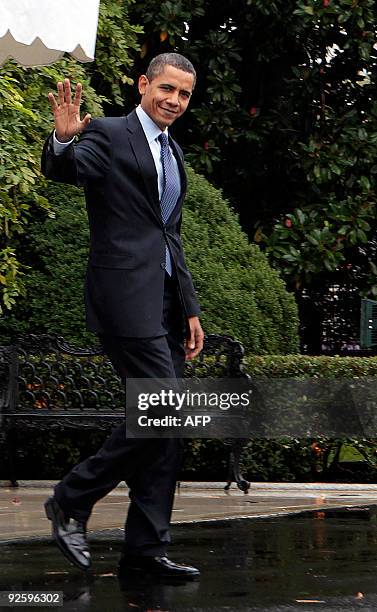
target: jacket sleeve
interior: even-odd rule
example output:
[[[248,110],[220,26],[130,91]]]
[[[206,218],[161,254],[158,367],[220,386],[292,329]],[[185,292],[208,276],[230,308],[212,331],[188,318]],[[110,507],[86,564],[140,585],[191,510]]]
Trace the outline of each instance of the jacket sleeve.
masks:
[[[97,119],[91,121],[80,137],[79,141],[70,145],[59,155],[54,154],[53,141],[53,133],[50,134],[45,143],[42,154],[41,166],[42,172],[46,178],[54,181],[86,187],[89,182],[103,179],[109,170],[111,165],[111,140],[103,120]]]
[[[185,306],[185,309],[187,316],[198,316],[201,312],[191,274],[188,269],[185,259],[182,239],[180,235],[180,231],[182,216],[181,215],[176,226],[176,231],[173,240],[176,246],[176,254],[175,263],[179,280],[180,287]]]
[[[180,283],[184,301],[185,305],[186,312],[188,317],[193,316],[199,316],[201,311],[197,296],[194,287],[191,274],[188,269],[184,259],[183,248],[177,265],[179,272]]]

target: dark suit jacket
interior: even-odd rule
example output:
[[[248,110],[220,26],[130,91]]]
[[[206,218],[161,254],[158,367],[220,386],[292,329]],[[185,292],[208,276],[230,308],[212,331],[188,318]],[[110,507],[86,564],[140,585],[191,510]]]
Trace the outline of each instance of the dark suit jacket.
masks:
[[[150,148],[136,113],[132,111],[127,117],[97,119],[92,121],[82,134],[78,143],[70,145],[62,155],[56,156],[53,151],[52,134],[45,142],[42,159],[42,171],[46,177],[52,180],[84,187],[90,228],[90,248],[85,287],[85,300],[88,329],[96,332],[131,337],[152,337],[166,332],[161,326],[165,270],[165,243],[169,247],[177,276],[182,304],[186,316],[198,315],[200,311],[189,271],[186,267],[180,233],[182,205],[186,189],[186,177],[183,164],[183,154],[176,142],[170,138],[170,143],[177,159],[182,181],[182,194],[165,228],[161,216],[158,189],[157,174]]]

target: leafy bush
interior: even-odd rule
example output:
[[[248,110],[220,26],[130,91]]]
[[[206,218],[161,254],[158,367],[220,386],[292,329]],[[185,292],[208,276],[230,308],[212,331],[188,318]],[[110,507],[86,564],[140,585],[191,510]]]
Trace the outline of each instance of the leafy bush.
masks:
[[[232,335],[241,341],[249,352],[261,354],[266,353],[296,353],[298,343],[297,328],[298,322],[296,305],[293,295],[288,293],[283,282],[276,271],[271,268],[266,257],[257,246],[249,243],[246,234],[241,230],[237,216],[223,198],[221,191],[215,188],[203,177],[188,169],[189,186],[183,228],[183,234],[186,256],[198,292],[203,313],[202,318],[206,331],[213,333],[224,333]]]
[[[352,357],[330,356],[286,355],[267,355],[263,356],[247,355],[245,359],[246,371],[252,376],[258,376],[278,378],[308,377],[325,378],[344,378],[375,377],[377,373],[377,357]]]
[[[27,294],[25,298],[20,299],[7,317],[0,321],[0,331],[4,341],[20,333],[31,331],[37,333],[56,333],[79,343],[93,344],[96,336],[86,331],[83,301],[83,287],[88,246],[88,232],[84,198],[78,189],[67,186],[48,189],[47,194],[51,208],[55,213],[55,219],[44,218],[39,214],[30,223],[22,244],[22,255],[32,268],[25,280]]]
[[[18,244],[27,231],[30,217],[34,212],[49,211],[49,203],[43,192],[45,180],[40,171],[40,154],[44,139],[51,129],[51,113],[47,99],[47,92],[52,89],[63,74],[69,74],[74,81],[83,81],[86,93],[86,107],[91,113],[102,114],[98,98],[86,79],[84,70],[79,63],[68,59],[62,59],[53,66],[32,69],[26,69],[9,62],[0,69],[0,222],[2,230],[0,234],[0,313],[12,308],[19,295],[24,295],[26,288],[25,281],[29,271],[28,263],[19,259]]]

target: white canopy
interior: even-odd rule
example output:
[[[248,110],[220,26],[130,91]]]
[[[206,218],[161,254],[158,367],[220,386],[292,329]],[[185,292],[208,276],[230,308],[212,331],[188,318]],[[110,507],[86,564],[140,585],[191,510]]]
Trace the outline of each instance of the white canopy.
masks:
[[[100,0],[0,0],[0,66],[9,58],[13,58],[20,64],[27,66],[47,65],[51,64],[63,56],[66,51],[81,62],[93,61],[94,57]]]

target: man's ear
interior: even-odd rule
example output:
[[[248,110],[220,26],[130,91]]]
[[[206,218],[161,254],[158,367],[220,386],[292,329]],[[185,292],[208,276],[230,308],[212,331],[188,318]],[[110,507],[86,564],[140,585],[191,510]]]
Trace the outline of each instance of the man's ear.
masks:
[[[138,84],[138,88],[140,95],[144,95],[146,90],[146,88],[149,83],[149,81],[146,75],[141,75],[139,78]]]

